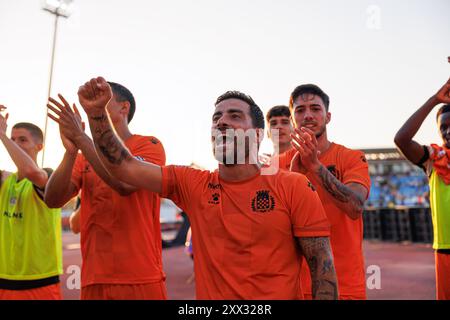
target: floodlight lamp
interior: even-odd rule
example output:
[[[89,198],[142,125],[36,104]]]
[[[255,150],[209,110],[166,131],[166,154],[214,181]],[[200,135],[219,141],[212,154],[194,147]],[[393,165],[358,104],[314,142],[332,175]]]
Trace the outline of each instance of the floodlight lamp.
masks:
[[[43,0],[42,3],[42,8],[47,11],[53,14],[67,18],[68,17],[69,17],[73,10],[73,0]]]

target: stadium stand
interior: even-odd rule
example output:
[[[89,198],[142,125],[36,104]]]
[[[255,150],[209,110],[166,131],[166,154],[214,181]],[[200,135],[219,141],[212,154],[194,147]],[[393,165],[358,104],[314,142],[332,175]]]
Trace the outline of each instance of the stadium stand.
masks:
[[[432,243],[432,226],[429,205],[429,193],[428,180],[423,170],[408,163],[396,149],[364,149],[369,165],[369,170],[371,177],[371,189],[364,214],[364,239],[371,239],[398,242],[417,242]]]

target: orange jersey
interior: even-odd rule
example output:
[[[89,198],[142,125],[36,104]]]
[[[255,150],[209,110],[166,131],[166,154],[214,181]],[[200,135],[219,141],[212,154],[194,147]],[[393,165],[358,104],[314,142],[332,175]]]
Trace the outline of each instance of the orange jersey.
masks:
[[[93,284],[137,284],[158,282],[165,278],[162,267],[162,245],[159,216],[160,208],[160,199],[158,194],[142,189],[127,196],[121,196],[105,183],[95,172],[87,160],[80,154],[76,160],[72,174],[72,182],[81,192],[81,211],[80,216],[81,248],[83,263],[81,278],[83,287]],[[125,145],[136,158],[163,166],[165,162],[165,153],[162,145],[156,138],[134,135],[125,141]]]
[[[352,220],[345,212],[335,205],[333,198],[321,185],[315,185],[331,225],[331,234],[330,239],[334,257],[334,260],[338,281],[340,295],[347,295],[365,297],[365,273],[364,260],[362,248],[363,230],[363,219],[361,217],[356,220]],[[327,151],[320,155],[319,160],[338,180],[344,184],[353,183],[359,183],[370,191],[370,179],[368,171],[368,165],[363,152],[346,148],[338,144],[332,143],[330,147]],[[291,161],[296,152],[294,148],[279,157],[279,164],[280,168],[289,170]],[[305,293],[311,291],[309,271],[306,267],[302,271],[302,288]],[[305,175],[310,178],[310,173]]]
[[[197,299],[298,299],[300,259],[295,237],[320,237],[329,235],[329,224],[317,193],[309,182],[304,176],[280,170],[276,175],[263,175],[259,173],[245,181],[232,182],[221,179],[218,172],[203,171],[181,166],[163,166],[163,187],[162,196],[171,199],[188,214],[192,228],[192,241],[195,248],[195,261],[196,289]]]
[[[442,250],[447,252],[444,253],[438,249],[435,253],[435,264],[436,286],[436,300],[450,300],[450,253],[446,250]]]
[[[128,285],[118,284],[96,284],[83,287],[81,291],[81,300],[167,300],[167,295],[165,281],[160,282]]]
[[[0,301],[3,300],[62,300],[61,286],[59,282],[58,283],[37,288],[33,289],[19,290],[10,290],[0,289]]]

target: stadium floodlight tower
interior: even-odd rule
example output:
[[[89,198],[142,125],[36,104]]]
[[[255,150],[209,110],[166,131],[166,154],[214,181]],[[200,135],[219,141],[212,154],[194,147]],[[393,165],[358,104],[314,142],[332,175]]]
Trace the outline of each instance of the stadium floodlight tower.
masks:
[[[57,34],[58,20],[60,17],[67,18],[69,17],[73,10],[73,0],[43,0],[42,3],[42,9],[49,12],[55,16],[53,34],[53,38],[51,58],[48,91],[48,97],[50,97],[51,93],[52,80],[53,76],[54,61],[56,44]],[[41,164],[42,168],[44,165],[45,149],[45,145],[47,133],[48,119],[46,110],[45,122],[44,135],[44,148],[42,152],[42,157]]]

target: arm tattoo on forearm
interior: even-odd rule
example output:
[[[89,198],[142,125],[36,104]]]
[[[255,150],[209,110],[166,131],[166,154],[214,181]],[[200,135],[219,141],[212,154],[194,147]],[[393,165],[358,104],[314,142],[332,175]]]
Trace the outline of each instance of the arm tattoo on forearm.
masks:
[[[325,262],[324,260],[322,271],[322,275],[324,275],[331,271],[331,270],[334,266],[333,267],[333,262],[330,260],[326,260]]]
[[[338,299],[338,289],[333,259],[329,242],[329,239],[325,237],[313,237],[311,238],[299,238],[299,243],[304,256],[308,264],[310,270],[312,282],[312,294],[314,299]]]
[[[104,114],[103,114],[99,116],[92,116],[91,119],[98,122],[104,121],[108,120],[107,116]]]
[[[327,191],[327,192],[331,194],[334,198],[343,203],[347,203],[351,204],[354,208],[358,210],[364,205],[364,201],[349,188],[338,180],[336,177],[323,166],[320,166],[318,173],[318,176],[322,184]]]
[[[98,116],[91,116],[92,124],[92,131],[94,135],[94,142],[102,154],[111,164],[116,165],[120,165],[123,160],[131,158],[131,156],[112,130],[111,125],[108,118],[105,114]]]
[[[122,145],[117,139],[114,134],[112,130],[105,130],[101,135],[98,142],[98,146],[103,155],[107,158],[109,162],[113,164],[120,165],[124,159],[127,159],[128,153],[122,146]]]
[[[312,293],[313,299],[330,299],[337,300],[338,298],[338,291],[336,282],[328,280],[316,280],[314,281],[313,282],[312,289]]]

